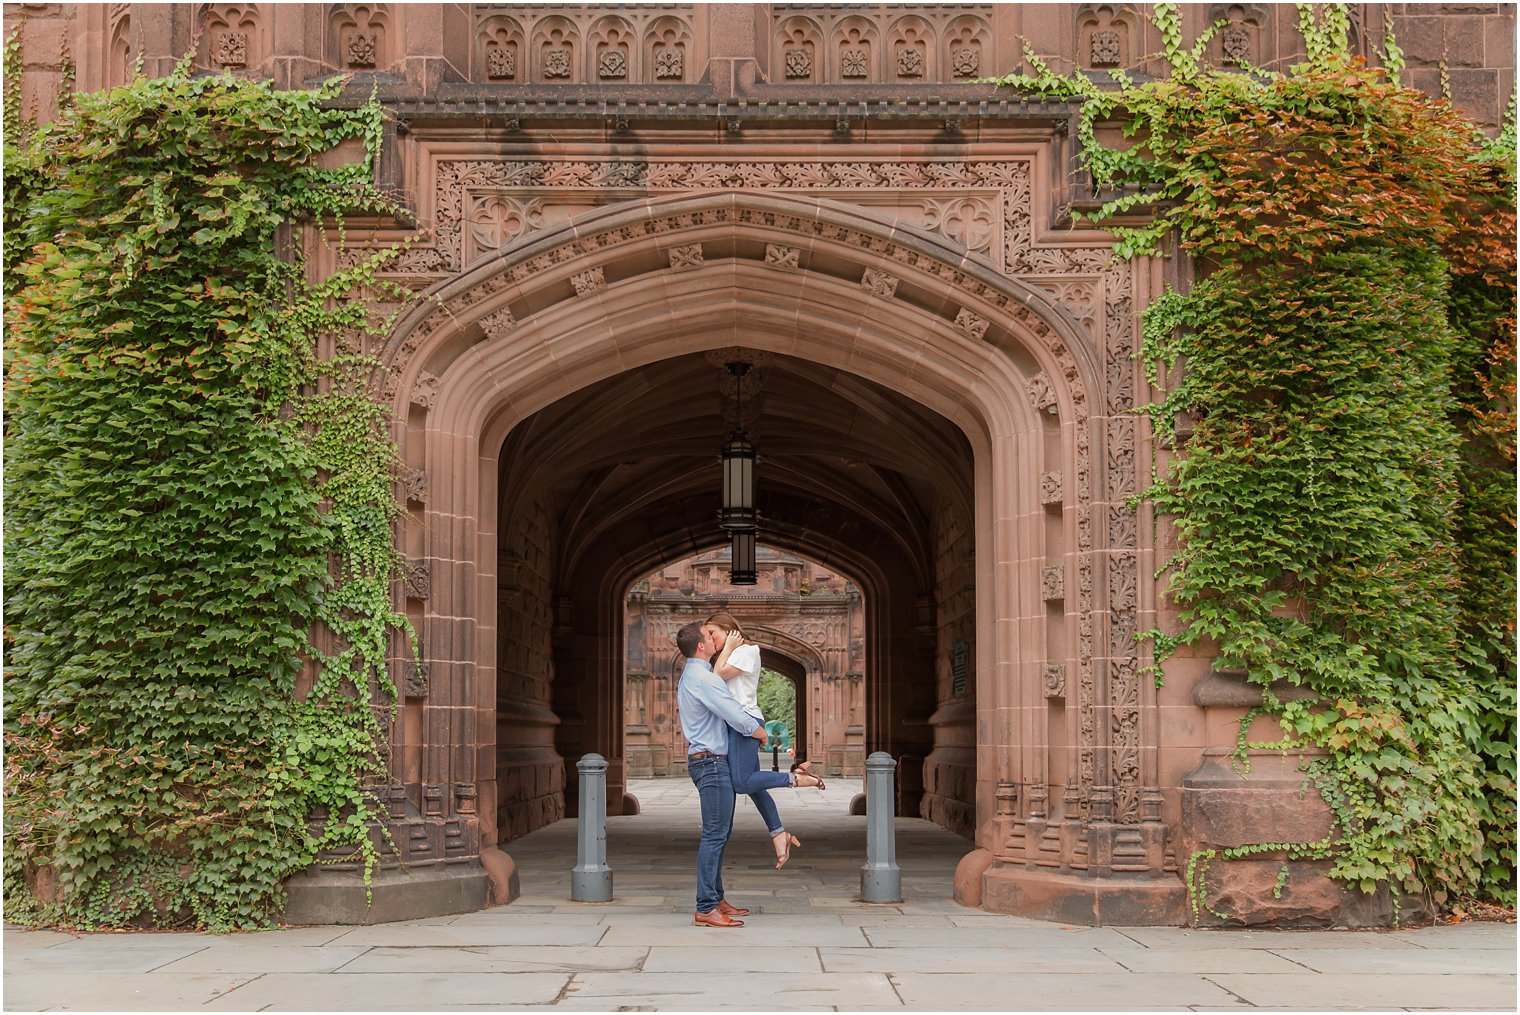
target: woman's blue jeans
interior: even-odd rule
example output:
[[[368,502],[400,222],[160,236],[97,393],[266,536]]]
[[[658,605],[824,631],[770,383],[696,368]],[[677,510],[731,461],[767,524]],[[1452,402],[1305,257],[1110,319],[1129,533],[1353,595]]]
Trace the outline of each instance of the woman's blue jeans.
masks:
[[[728,733],[728,765],[735,794],[748,794],[772,836],[784,830],[777,807],[768,790],[792,785],[790,773],[761,771],[759,757],[760,744],[754,737],[744,736],[730,726]]]
[[[724,851],[732,830],[735,796],[726,758],[709,755],[702,758],[688,758],[688,772],[698,792],[702,823],[701,837],[697,859],[696,911],[700,913],[710,913],[724,897],[721,871]]]

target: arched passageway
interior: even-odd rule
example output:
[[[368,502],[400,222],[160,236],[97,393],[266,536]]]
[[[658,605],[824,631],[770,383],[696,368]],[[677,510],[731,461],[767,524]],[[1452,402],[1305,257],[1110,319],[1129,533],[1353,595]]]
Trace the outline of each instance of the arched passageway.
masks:
[[[1123,638],[1094,637],[1100,611],[1133,631],[1135,553],[1093,515],[1116,510],[1093,475],[1092,456],[1118,429],[1091,416],[1102,375],[1073,323],[1050,297],[966,258],[942,237],[820,199],[732,192],[631,202],[594,213],[462,274],[402,322],[388,351],[416,512],[405,536],[408,553],[426,559],[431,598],[407,605],[422,632],[426,682],[408,701],[399,769],[465,850],[487,849],[575,810],[565,762],[592,751],[608,756],[611,810],[622,808],[621,596],[634,579],[665,562],[718,547],[716,453],[725,434],[719,368],[740,358],[764,375],[756,435],[766,459],[759,496],[767,540],[852,574],[868,605],[865,746],[900,758],[899,808],[968,834],[994,855],[1038,857],[1049,831],[1061,864],[1111,875],[1120,838],[1123,870],[1162,873],[1165,835],[1159,813],[1140,812],[1156,761],[1139,750],[1135,648]]]

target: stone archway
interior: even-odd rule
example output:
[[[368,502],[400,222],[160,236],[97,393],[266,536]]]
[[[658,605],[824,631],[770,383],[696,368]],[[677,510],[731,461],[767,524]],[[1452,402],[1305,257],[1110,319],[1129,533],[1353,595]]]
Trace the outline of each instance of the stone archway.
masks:
[[[1137,525],[1126,500],[1135,488],[1134,418],[1106,407],[1113,372],[1055,298],[992,270],[943,236],[812,196],[724,192],[636,201],[592,213],[460,275],[402,321],[388,349],[403,457],[415,471],[407,489],[418,510],[406,527],[405,546],[432,580],[426,604],[410,604],[423,632],[425,679],[416,706],[419,741],[399,769],[415,778],[424,813],[460,830],[450,841],[489,848],[495,843],[495,777],[488,760],[496,714],[496,599],[501,566],[494,517],[502,445],[513,427],[554,400],[622,372],[679,355],[731,347],[796,358],[881,384],[951,421],[969,442],[974,463],[975,580],[974,715],[938,715],[945,743],[971,736],[975,839],[998,862],[1010,889],[992,903],[1017,910],[1029,878],[1049,880],[1041,865],[1087,877],[1058,891],[1091,901],[1108,891],[1175,894],[1180,885],[1163,877],[1165,837],[1154,752],[1141,752],[1142,728],[1154,729],[1134,641],[1139,603]],[[618,743],[615,668],[588,657],[586,675],[607,699],[584,717],[584,744]],[[894,750],[905,682],[879,674],[868,697],[874,749]],[[874,564],[858,547],[822,545],[798,548],[848,563],[869,582]],[[598,594],[606,601],[670,547],[608,573]],[[1102,879],[1130,872],[1155,879],[1145,884]],[[695,535],[682,552],[710,545]]]

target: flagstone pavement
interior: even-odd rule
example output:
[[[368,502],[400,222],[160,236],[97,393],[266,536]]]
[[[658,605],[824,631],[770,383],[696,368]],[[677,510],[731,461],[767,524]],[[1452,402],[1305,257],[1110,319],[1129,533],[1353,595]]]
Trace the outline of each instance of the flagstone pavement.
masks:
[[[569,901],[576,823],[564,820],[507,846],[519,865],[523,896],[513,904],[473,914],[365,927],[312,926],[224,936],[190,933],[65,934],[7,926],[3,935],[5,1010],[192,1011],[538,1010],[606,1011],[1153,1010],[1516,1010],[1516,927],[1512,924],[1472,923],[1387,932],[1206,930],[1064,926],[962,908],[949,899],[952,871],[971,843],[916,818],[896,821],[905,901],[888,907],[857,902],[866,819],[846,813],[858,780],[831,780],[828,791],[784,790],[777,794],[783,816],[804,844],[783,871],[772,870],[769,840],[753,808],[741,798],[725,875],[730,900],[755,910],[740,930],[692,926],[697,804],[689,780],[674,778],[633,782],[644,813],[608,819],[608,862],[614,873],[614,902],[588,905]]]

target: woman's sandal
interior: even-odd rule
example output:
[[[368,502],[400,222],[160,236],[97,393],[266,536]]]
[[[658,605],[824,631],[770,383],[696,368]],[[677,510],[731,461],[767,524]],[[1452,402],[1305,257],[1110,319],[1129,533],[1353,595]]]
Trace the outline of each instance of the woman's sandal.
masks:
[[[775,868],[779,869],[784,866],[789,859],[791,848],[801,846],[800,840],[784,830],[772,836],[777,858]]]
[[[798,787],[797,778],[800,775],[816,780],[816,788],[822,791],[826,788],[824,780],[812,772],[810,768],[811,761],[805,761],[792,764],[790,771],[793,777],[793,786],[799,788],[808,788],[806,787]]]

